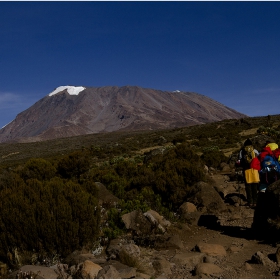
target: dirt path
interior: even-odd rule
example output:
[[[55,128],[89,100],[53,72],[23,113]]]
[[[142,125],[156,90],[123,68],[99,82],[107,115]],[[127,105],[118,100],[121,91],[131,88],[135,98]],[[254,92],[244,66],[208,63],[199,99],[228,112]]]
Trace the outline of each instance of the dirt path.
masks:
[[[280,278],[278,275],[279,269],[276,263],[275,256],[277,248],[271,244],[264,243],[263,241],[255,238],[251,225],[253,221],[254,210],[244,206],[236,206],[228,205],[229,212],[220,216],[224,219],[220,228],[209,228],[196,226],[192,226],[187,230],[183,229],[180,235],[186,250],[191,251],[200,242],[222,245],[226,250],[228,254],[224,257],[215,259],[214,263],[224,270],[221,278],[232,279],[251,279]],[[258,264],[252,261],[251,260],[253,255],[259,251],[271,261],[266,264]],[[191,272],[177,269],[172,276],[172,278],[196,278]],[[238,182],[225,182],[225,177],[221,175],[217,175],[212,177],[217,184],[233,184]]]

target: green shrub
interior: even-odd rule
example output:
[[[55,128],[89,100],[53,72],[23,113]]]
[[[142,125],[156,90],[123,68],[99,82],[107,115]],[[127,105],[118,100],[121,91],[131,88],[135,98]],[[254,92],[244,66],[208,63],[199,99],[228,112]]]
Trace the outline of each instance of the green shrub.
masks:
[[[212,149],[214,150],[208,150],[204,151],[204,152],[201,156],[201,158],[205,163],[208,167],[218,168],[220,166],[221,162],[227,162],[228,159],[227,158],[224,154],[224,153],[216,149]]]
[[[80,178],[81,175],[89,169],[89,158],[87,152],[77,151],[65,156],[61,159],[59,160],[58,165],[58,172],[62,177],[67,178]]]
[[[85,190],[80,184],[69,181],[65,181],[57,177],[47,181],[40,181],[37,179],[29,179],[25,181],[16,174],[8,174],[11,178],[8,185],[1,187],[0,194],[1,198],[0,209],[1,214],[0,221],[0,258],[5,259],[9,250],[17,248],[24,251],[33,251],[37,252],[43,249],[47,252],[56,252],[61,255],[64,256],[75,250],[85,246],[89,246],[97,239],[99,232],[99,223],[100,217],[98,203],[96,198]]]
[[[56,172],[56,168],[48,161],[44,159],[38,158],[37,159],[33,158],[29,160],[28,160],[21,171],[21,176],[24,180],[33,179],[44,180],[48,180],[52,178],[55,174]]]

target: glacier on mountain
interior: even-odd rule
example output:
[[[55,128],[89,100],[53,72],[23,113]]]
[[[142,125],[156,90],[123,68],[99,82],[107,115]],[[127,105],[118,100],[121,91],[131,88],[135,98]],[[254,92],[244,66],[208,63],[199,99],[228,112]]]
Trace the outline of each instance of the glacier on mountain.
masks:
[[[67,90],[67,92],[71,95],[78,95],[81,91],[85,90],[85,87],[79,86],[80,87],[70,86],[60,86],[58,87],[54,90],[54,91],[49,94],[49,96],[52,96],[60,92],[65,90],[66,88]]]

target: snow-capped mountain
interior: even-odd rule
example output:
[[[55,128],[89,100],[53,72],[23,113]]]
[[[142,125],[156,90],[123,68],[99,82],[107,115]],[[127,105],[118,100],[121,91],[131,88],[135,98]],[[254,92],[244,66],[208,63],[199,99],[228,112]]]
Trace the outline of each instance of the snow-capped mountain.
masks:
[[[129,86],[119,87],[115,86],[97,87],[99,88],[89,87],[62,86],[57,88],[26,110],[17,115],[15,119],[0,130],[0,142],[16,141],[19,142],[36,141],[94,133],[105,132],[110,132],[120,130],[151,130],[181,127],[205,123],[227,119],[240,118],[245,117],[245,115],[227,107],[218,102],[198,93],[188,92],[184,92],[177,90],[173,92],[142,88],[137,86]]]

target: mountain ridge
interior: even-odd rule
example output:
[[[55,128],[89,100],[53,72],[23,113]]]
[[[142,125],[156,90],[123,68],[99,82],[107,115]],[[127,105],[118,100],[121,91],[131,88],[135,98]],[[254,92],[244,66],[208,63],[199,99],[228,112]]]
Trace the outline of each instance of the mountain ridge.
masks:
[[[83,87],[63,86],[58,88],[38,101],[33,105],[24,111],[18,114],[16,118],[0,130],[0,142],[30,142],[95,133],[105,132],[135,130],[151,130],[181,127],[228,119],[242,118],[246,116],[206,96],[194,92],[168,91],[164,91],[152,89],[142,88],[138,86],[127,86],[119,87],[115,86],[95,87]]]

